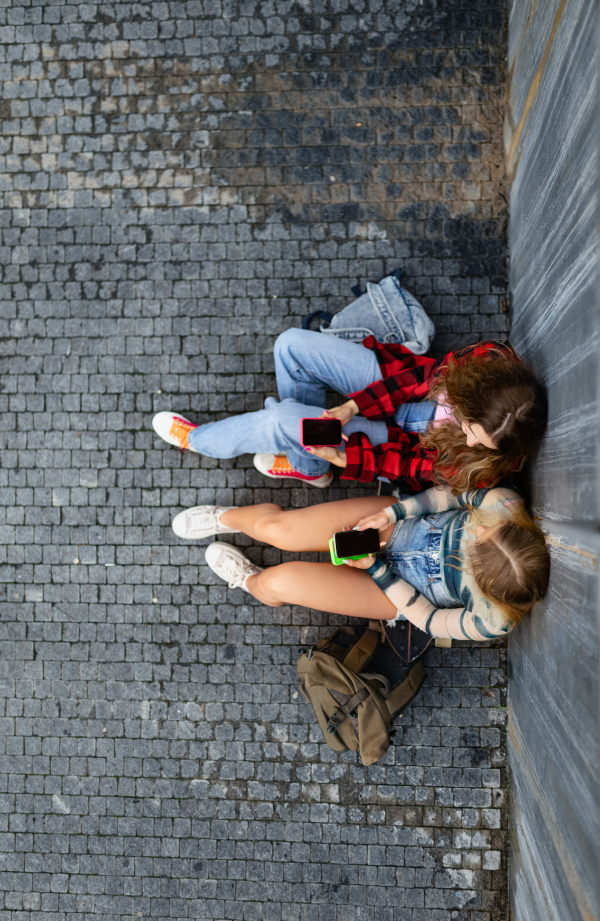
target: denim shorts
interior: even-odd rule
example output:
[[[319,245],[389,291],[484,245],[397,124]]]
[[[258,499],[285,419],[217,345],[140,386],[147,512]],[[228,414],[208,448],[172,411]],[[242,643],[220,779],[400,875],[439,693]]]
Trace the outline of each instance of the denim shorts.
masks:
[[[450,511],[398,521],[389,542],[381,555],[396,574],[416,589],[435,605],[441,607],[452,607],[458,603],[451,595],[446,587],[440,567],[440,544],[445,524],[456,512]]]

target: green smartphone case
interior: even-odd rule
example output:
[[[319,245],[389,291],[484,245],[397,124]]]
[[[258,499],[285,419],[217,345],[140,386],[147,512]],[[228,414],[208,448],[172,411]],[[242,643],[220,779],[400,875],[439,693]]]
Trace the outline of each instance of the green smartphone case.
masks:
[[[329,540],[329,547],[332,564],[337,566],[345,564],[343,559],[337,557],[335,550],[335,541],[333,537]],[[345,558],[345,559],[356,560],[364,558],[370,555],[368,554],[359,554],[361,555],[350,556]]]

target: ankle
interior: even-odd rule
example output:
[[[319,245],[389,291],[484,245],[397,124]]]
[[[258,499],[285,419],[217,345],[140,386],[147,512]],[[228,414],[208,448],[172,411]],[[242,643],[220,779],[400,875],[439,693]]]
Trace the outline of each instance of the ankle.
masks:
[[[220,523],[224,525],[233,529],[238,529],[237,525],[235,521],[235,516],[238,509],[229,509],[221,514],[218,519]]]
[[[258,596],[256,593],[255,588],[258,588],[258,581],[256,581],[260,579],[260,574],[253,574],[248,576],[244,579],[243,586],[249,593],[258,598]]]

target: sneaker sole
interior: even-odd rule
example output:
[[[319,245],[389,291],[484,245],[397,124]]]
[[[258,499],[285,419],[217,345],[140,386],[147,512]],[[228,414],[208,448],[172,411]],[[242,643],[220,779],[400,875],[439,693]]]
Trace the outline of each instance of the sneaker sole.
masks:
[[[326,482],[321,483],[314,481],[307,480],[292,476],[280,475],[269,473],[265,471],[259,471],[266,476],[278,480],[292,480],[302,485],[312,486],[321,489],[326,488],[330,485],[333,478],[333,474],[329,474]]]
[[[305,485],[313,486],[321,489],[326,488],[330,485],[334,475],[330,472],[324,475],[328,479],[324,482],[318,482],[305,479],[295,476],[275,474],[268,471],[257,464],[256,460],[254,460],[254,466],[264,476],[278,480],[292,480],[298,483]]]

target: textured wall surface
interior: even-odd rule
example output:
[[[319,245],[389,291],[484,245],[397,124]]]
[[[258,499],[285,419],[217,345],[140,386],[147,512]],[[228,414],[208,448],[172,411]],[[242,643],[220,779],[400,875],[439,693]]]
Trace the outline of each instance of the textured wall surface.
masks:
[[[350,287],[400,266],[437,324],[436,351],[506,331],[503,165],[500,142],[506,21],[504,3],[487,0],[338,0],[334,2],[40,3],[9,1],[1,7],[0,350],[2,588],[0,634],[0,905],[13,921],[164,918],[284,921],[500,921],[505,918],[504,648],[464,644],[428,655],[429,676],[383,761],[365,771],[354,756],[333,756],[296,695],[295,661],[299,648],[327,631],[334,617],[297,608],[267,609],[215,579],[205,566],[203,546],[177,541],[169,526],[175,512],[198,503],[240,504],[274,499],[285,506],[324,501],[327,496],[263,480],[247,457],[220,463],[167,448],[151,431],[152,412],[172,407],[202,421],[256,407],[275,389],[271,353],[274,336],[316,308],[338,309],[349,299]],[[249,556],[268,565],[280,561],[280,552],[249,545]],[[359,493],[336,482],[329,497]]]
[[[550,410],[549,432],[531,476],[533,504],[545,521],[551,544],[553,563],[550,593],[510,639],[511,671],[509,717],[512,824],[511,896],[516,921],[578,921],[600,917],[599,668],[598,612],[599,490],[597,449],[599,432],[598,399],[598,143],[598,67],[599,3],[577,0],[543,3],[514,0],[510,24],[510,81],[507,126],[508,171],[512,174],[511,205],[511,285],[514,309],[511,338],[547,382]]]

